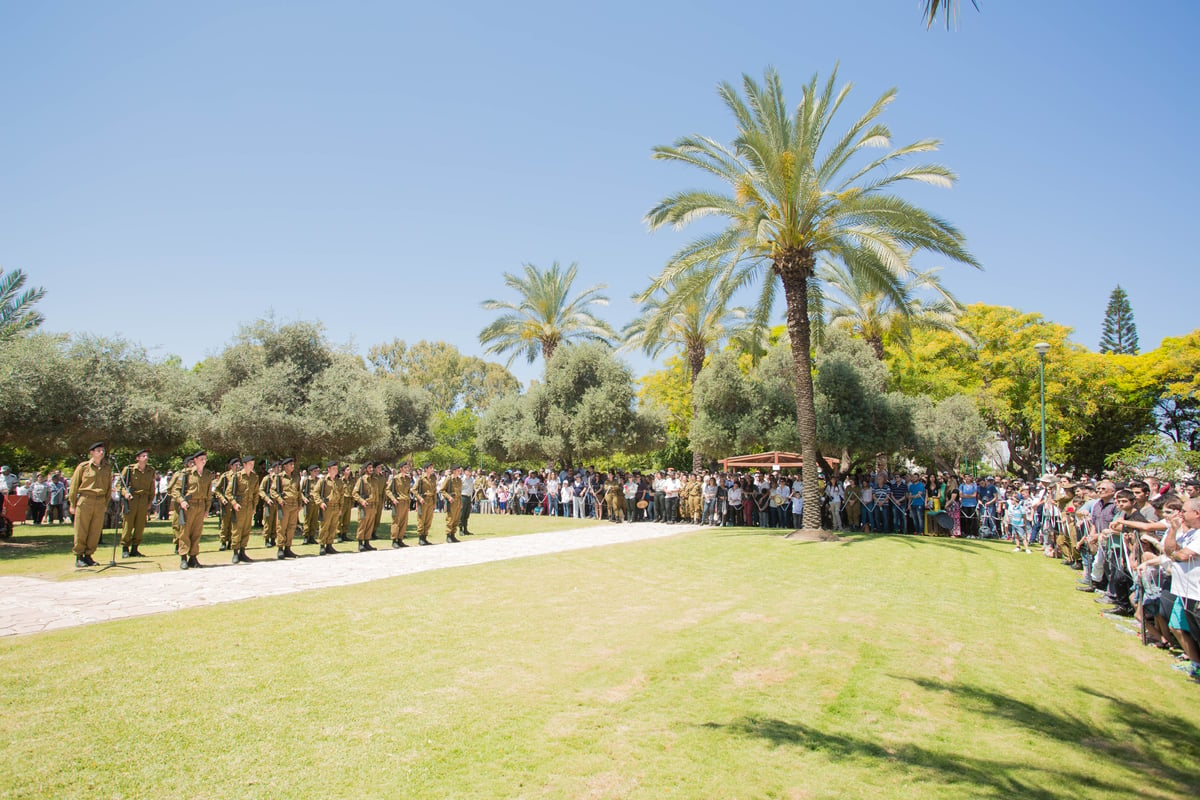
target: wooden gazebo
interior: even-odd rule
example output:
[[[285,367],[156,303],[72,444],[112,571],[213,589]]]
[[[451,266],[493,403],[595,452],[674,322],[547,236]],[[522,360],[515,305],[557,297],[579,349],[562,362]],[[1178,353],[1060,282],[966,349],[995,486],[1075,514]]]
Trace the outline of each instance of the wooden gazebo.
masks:
[[[803,468],[803,459],[799,454],[781,451],[770,451],[762,453],[732,456],[719,460],[723,471],[735,470],[749,468],[768,468],[775,471],[785,468]],[[831,471],[836,470],[840,462],[836,459],[826,458],[826,464]]]

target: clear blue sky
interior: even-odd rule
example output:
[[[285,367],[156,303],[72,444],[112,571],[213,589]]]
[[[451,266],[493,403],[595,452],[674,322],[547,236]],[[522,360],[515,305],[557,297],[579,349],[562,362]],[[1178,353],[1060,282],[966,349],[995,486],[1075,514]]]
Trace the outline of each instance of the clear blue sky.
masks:
[[[922,189],[909,195],[962,228],[986,271],[948,265],[945,282],[964,301],[1013,305],[1074,327],[1079,343],[1096,348],[1105,302],[1118,281],[1129,291],[1144,351],[1197,325],[1179,296],[1197,272],[1187,242],[1196,218],[1197,159],[1189,144],[1197,127],[1199,4],[1185,0],[1146,6],[1121,0],[1037,3],[983,0],[978,14],[966,0],[959,31],[922,27],[917,0],[857,0],[850,2],[749,3],[461,4],[403,7],[399,3],[0,3],[0,267],[22,269],[49,291],[41,306],[49,330],[119,334],[190,363],[220,350],[241,324],[267,314],[323,321],[332,340],[360,349],[394,337],[440,339],[479,355],[478,333],[491,318],[479,301],[506,295],[499,276],[526,263],[581,262],[581,287],[606,281],[613,302],[603,314],[618,328],[636,313],[630,297],[683,241],[681,233],[647,233],[641,216],[666,193],[700,185],[698,174],[650,160],[650,148],[694,131],[728,141],[733,126],[715,94],[716,83],[777,66],[793,99],[812,74],[834,68],[856,85],[847,106],[855,116],[892,85],[900,95],[885,116],[899,144],[929,135],[945,141],[939,159],[961,174],[953,190]],[[541,364],[514,369],[523,380],[538,374]],[[630,358],[639,373],[651,362]]]

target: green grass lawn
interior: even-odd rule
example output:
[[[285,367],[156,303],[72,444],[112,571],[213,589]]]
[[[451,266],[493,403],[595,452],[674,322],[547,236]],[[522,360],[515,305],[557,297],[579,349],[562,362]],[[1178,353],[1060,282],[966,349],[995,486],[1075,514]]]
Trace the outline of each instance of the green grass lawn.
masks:
[[[131,574],[129,570],[109,570],[102,572],[92,569],[75,570],[73,554],[73,528],[68,525],[24,525],[14,526],[14,535],[10,540],[0,541],[0,575],[17,575],[53,580],[80,579]],[[475,535],[493,537],[585,527],[608,523],[552,517],[472,514],[468,525]],[[170,523],[155,521],[147,525],[141,549],[148,559],[121,559],[118,534],[117,562],[140,571],[157,571],[178,568],[178,559],[174,553]],[[231,558],[231,553],[219,552],[219,519],[211,515],[206,521],[199,559],[203,563],[225,563]],[[264,547],[262,530],[253,530],[248,554],[253,558],[272,558],[276,549]],[[108,528],[104,532],[104,544],[93,557],[102,565],[109,562],[113,555],[114,532]],[[376,546],[390,547],[391,511],[385,511],[377,532]],[[445,520],[444,514],[435,514],[429,540],[436,542],[444,542]],[[301,545],[297,538],[292,548],[300,556],[317,555],[317,545]],[[410,514],[405,541],[416,543],[416,517]],[[350,537],[354,537],[357,526],[356,518],[350,525]],[[354,550],[354,544],[338,544],[341,550]]]
[[[793,542],[753,531],[726,528],[651,541],[425,573],[371,583],[0,640],[4,685],[0,794],[10,797],[399,798],[1068,798],[1193,797],[1200,782],[1200,688],[1168,668],[1168,659],[1115,628],[1088,596],[1072,591],[1075,573],[1037,555],[1013,554],[997,543],[854,535],[841,544]]]

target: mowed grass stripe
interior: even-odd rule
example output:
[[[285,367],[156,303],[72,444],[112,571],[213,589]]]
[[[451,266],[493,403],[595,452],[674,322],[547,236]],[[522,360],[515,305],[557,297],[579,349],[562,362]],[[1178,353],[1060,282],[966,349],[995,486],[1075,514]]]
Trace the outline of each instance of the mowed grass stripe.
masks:
[[[639,543],[463,568],[0,641],[6,684],[0,788],[9,797],[76,797],[664,797],[1182,797],[1197,783],[1196,688],[1103,617],[1088,597],[1072,591],[1073,574],[1053,562],[988,543],[854,535],[841,544],[792,543],[761,532],[725,529]]]

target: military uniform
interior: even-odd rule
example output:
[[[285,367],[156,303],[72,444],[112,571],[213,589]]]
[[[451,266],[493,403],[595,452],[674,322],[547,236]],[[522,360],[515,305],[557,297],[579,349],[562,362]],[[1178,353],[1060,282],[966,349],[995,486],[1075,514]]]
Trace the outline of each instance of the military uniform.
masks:
[[[342,486],[343,503],[337,525],[337,537],[339,541],[348,541],[348,531],[351,520],[354,503],[351,496],[351,489],[355,483],[356,477],[352,470],[347,469],[343,476],[339,476],[339,480]]]
[[[112,488],[113,476],[110,464],[106,460],[97,465],[90,459],[79,464],[73,473],[68,494],[68,501],[74,522],[74,551],[77,566],[94,566],[95,562],[91,557],[98,545]],[[95,450],[105,446],[99,442],[89,450]]]
[[[278,475],[272,466],[261,480],[258,487],[258,495],[263,505],[263,527],[264,543],[268,546],[274,546],[276,542],[278,515],[279,510],[272,500],[272,493],[279,491]]]
[[[360,549],[366,549],[371,546],[363,547],[363,543],[368,542],[372,537],[378,522],[382,498],[378,492],[378,488],[373,475],[369,475],[364,472],[356,482],[352,494],[354,502],[362,508],[356,536]]]
[[[155,493],[155,474],[153,469],[148,466],[138,470],[136,463],[126,467],[121,474],[121,490],[130,494],[127,499],[128,507],[125,514],[123,535],[121,542],[123,552],[128,551],[137,555],[141,554],[136,552],[142,541],[148,512]]]
[[[212,473],[194,465],[184,471],[180,481],[175,488],[172,498],[181,510],[181,527],[176,551],[181,558],[183,568],[198,566],[197,558],[204,523],[212,498],[211,492],[214,478]],[[183,502],[187,502],[187,508],[183,509]]]
[[[234,552],[233,563],[248,561],[245,550],[248,545],[254,520],[253,512],[258,498],[260,482],[255,472],[243,470],[237,472],[230,478],[226,494],[232,504],[237,503],[238,510],[231,509],[232,519],[231,547]]]
[[[426,473],[420,477],[417,484],[417,494],[420,499],[418,529],[419,541],[423,544],[429,544],[427,537],[431,528],[436,501],[437,489],[436,478],[431,474]]]
[[[311,469],[310,474],[306,474],[301,480],[302,493],[305,504],[304,544],[312,544],[316,542],[319,531],[320,507],[320,502],[315,492],[316,484],[319,479],[311,474]]]
[[[288,475],[285,470],[283,474],[278,475],[276,484],[272,488],[271,498],[280,510],[280,518],[276,534],[277,559],[292,558],[297,556],[290,550],[298,520],[300,500],[300,490],[299,483],[294,474]],[[284,465],[295,462],[291,459],[285,459]]]
[[[233,524],[232,519],[232,499],[229,494],[230,481],[241,465],[235,458],[229,462],[227,470],[221,474],[214,480],[212,490],[221,507],[219,533],[220,551],[229,550],[231,546]]]
[[[177,549],[181,529],[180,518],[180,509],[173,498],[174,494],[183,474],[192,465],[188,459],[182,469],[174,472],[168,482],[164,502],[168,503],[170,510],[170,522],[173,538],[173,550]]]
[[[461,477],[452,473],[447,477],[443,486],[442,493],[446,506],[446,542],[459,542],[455,535],[457,530],[461,512]]]
[[[693,478],[690,484],[689,501],[692,522],[697,525],[701,520],[703,508],[703,488],[699,478]]]
[[[623,486],[617,478],[613,475],[604,485],[606,509],[606,516],[611,521],[619,523],[623,517],[623,507],[624,503],[623,492]]]
[[[393,505],[393,512],[391,526],[391,538],[395,546],[404,546],[403,541],[406,530],[410,508],[413,483],[410,475],[400,473],[396,473],[390,480],[386,489],[386,497]]]
[[[343,502],[344,484],[337,476],[331,478],[327,474],[320,477],[311,492],[317,503],[317,507],[323,515],[320,524],[318,541],[321,554],[337,552],[332,549],[341,513],[341,509]],[[323,503],[324,509],[320,510]]]

